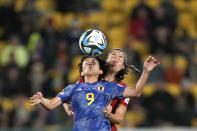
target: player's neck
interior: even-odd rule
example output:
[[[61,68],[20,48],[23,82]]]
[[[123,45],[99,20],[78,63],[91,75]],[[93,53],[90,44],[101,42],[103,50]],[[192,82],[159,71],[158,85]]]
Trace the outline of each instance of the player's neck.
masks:
[[[98,81],[98,76],[86,76],[84,77],[85,83],[93,83]]]
[[[111,82],[115,80],[115,77],[116,73],[111,71],[108,71],[107,74],[106,74],[104,79],[109,82]]]

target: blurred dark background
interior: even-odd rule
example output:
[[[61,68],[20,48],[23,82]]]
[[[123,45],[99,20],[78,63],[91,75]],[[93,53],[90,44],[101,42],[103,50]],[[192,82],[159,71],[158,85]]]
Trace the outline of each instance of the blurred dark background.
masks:
[[[95,28],[102,31],[106,35],[108,42],[108,50],[115,48],[121,48],[125,49],[128,55],[128,62],[142,69],[144,59],[150,54],[156,56],[162,64],[152,72],[143,93],[142,97],[138,99],[131,99],[125,119],[119,126],[132,128],[135,127],[175,127],[180,126],[193,127],[197,127],[197,41],[197,0],[0,0],[0,129],[49,129],[51,130],[72,129],[73,119],[67,116],[62,107],[60,107],[52,111],[48,111],[40,106],[33,107],[29,105],[29,97],[38,91],[42,91],[45,97],[49,98],[53,97],[67,85],[76,82],[79,76],[77,66],[82,54],[78,45],[79,38],[83,31],[91,28]],[[124,82],[133,87],[140,76],[138,72],[129,73]]]

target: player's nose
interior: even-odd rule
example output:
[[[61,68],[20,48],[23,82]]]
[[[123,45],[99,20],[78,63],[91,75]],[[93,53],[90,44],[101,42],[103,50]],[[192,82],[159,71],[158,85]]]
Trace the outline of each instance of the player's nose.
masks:
[[[94,64],[91,62],[90,61],[89,66],[92,66]]]

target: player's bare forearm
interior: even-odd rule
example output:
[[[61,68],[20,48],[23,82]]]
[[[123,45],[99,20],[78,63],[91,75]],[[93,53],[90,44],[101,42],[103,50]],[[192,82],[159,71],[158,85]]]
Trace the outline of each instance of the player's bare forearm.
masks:
[[[117,108],[115,113],[113,114],[114,113],[110,113],[107,117],[110,121],[110,122],[115,124],[119,124],[123,121],[125,113],[126,113],[127,107],[125,107],[125,106],[120,104]]]
[[[71,105],[66,103],[63,103],[63,106],[65,111],[69,116],[73,116],[73,113],[71,109]]]
[[[49,110],[52,110],[53,109],[62,103],[60,98],[58,97],[56,97],[50,100],[43,97],[42,93],[40,92],[37,93],[30,98],[31,105],[33,106],[37,104],[40,104],[45,108]]]
[[[45,109],[50,110],[50,100],[45,98],[42,98],[40,103]]]
[[[43,97],[40,104],[45,108],[49,110],[51,110],[55,108],[61,104],[62,104],[61,99],[58,97],[56,97],[50,100],[45,98],[44,99]]]
[[[136,89],[135,96],[139,97],[140,96],[141,96],[143,90],[147,81],[149,74],[149,72],[145,71],[143,71],[141,76],[137,83],[136,82],[136,87],[135,91]]]
[[[144,88],[149,75],[149,73],[145,71],[143,71],[142,74],[135,87],[127,87],[124,92],[123,95],[125,97],[137,97],[141,96],[141,94]]]
[[[111,123],[115,124],[119,124],[123,121],[123,117],[119,115],[111,113],[107,118],[109,119]]]

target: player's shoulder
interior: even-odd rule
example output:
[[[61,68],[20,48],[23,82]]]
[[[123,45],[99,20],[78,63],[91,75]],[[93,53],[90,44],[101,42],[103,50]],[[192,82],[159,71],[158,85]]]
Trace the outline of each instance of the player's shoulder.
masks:
[[[111,83],[105,80],[102,80],[95,83],[100,84],[108,84]]]
[[[128,85],[120,81],[111,82],[105,81],[107,80],[103,80],[98,82],[100,84],[116,85],[118,85],[124,87],[128,87]]]
[[[125,83],[121,81],[116,81],[115,83],[123,87],[127,87],[129,86]]]
[[[76,87],[77,84],[71,84],[66,87]]]
[[[71,84],[69,85],[64,87],[62,90],[59,94],[60,95],[62,95],[66,92],[72,92],[73,90],[74,87],[75,89],[75,84]]]
[[[72,87],[76,88],[80,87],[84,85],[84,83],[77,83],[72,85],[74,86]]]
[[[65,90],[68,89],[72,89],[77,87],[77,84],[71,84],[67,86],[63,89]]]
[[[113,86],[117,84],[113,82],[109,82],[105,80],[101,80],[103,81],[99,81],[98,84],[101,84],[107,86]]]

